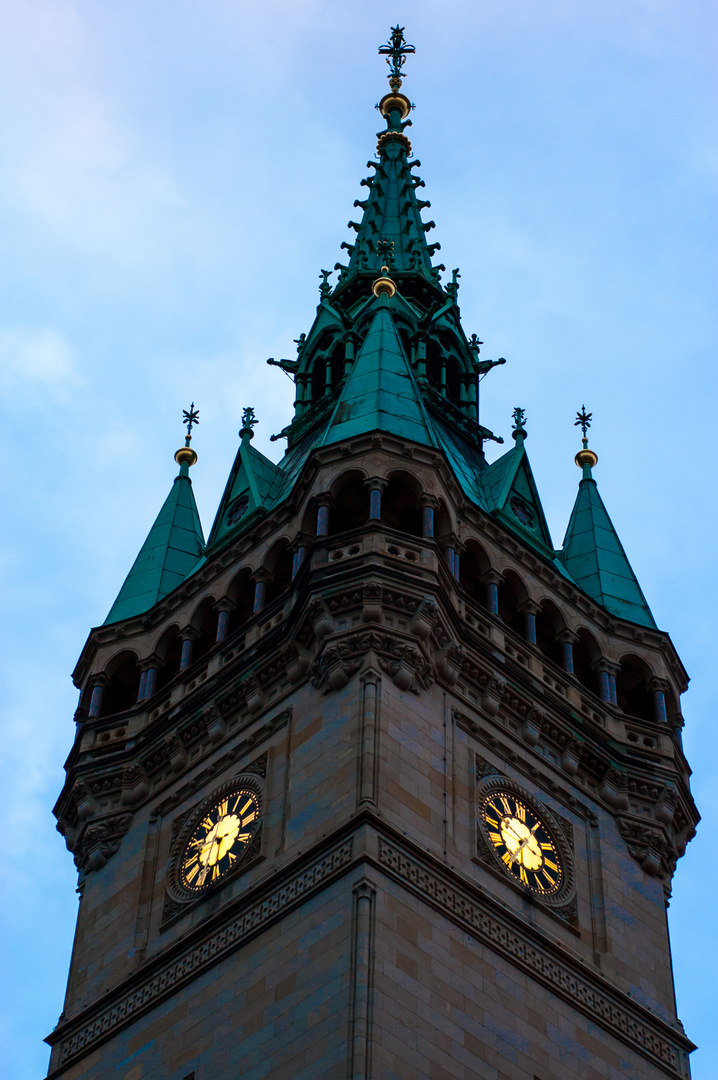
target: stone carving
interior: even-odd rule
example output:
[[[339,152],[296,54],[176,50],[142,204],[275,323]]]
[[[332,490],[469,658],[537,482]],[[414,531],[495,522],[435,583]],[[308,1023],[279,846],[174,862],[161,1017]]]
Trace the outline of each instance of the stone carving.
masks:
[[[121,812],[93,821],[83,832],[74,853],[76,866],[80,869],[96,871],[102,868],[111,856],[117,852],[122,838],[129,829],[133,815],[128,812]]]
[[[204,938],[170,960],[159,959],[145,978],[135,982],[131,989],[118,989],[111,1002],[98,1007],[81,1025],[60,1025],[47,1040],[54,1044],[60,1043],[60,1061],[64,1065],[156,1005],[186,982],[224,958],[250,937],[281,917],[308,895],[350,864],[352,859],[352,837],[315,859],[296,873],[279,882],[271,892],[228,917],[223,925],[214,925]]]
[[[382,836],[379,846],[379,862],[404,884],[447,917],[469,931],[498,953],[506,957],[612,1034],[676,1077],[685,1078],[688,1074],[687,1041],[638,1006],[630,1008],[613,996],[610,990],[564,961],[542,944],[537,943],[529,933],[523,933],[508,920],[492,912],[488,906],[460,891]]]
[[[310,669],[310,680],[315,687],[322,688],[327,692],[341,688],[361,667],[367,654],[373,650],[382,671],[390,676],[400,689],[418,692],[431,686],[434,678],[431,664],[418,647],[411,642],[388,631],[367,630],[346,634],[326,646]]]
[[[619,816],[616,820],[618,832],[626,843],[630,854],[647,874],[670,881],[674,872],[678,854],[676,847],[669,839],[664,829],[659,825],[648,823],[642,819]]]

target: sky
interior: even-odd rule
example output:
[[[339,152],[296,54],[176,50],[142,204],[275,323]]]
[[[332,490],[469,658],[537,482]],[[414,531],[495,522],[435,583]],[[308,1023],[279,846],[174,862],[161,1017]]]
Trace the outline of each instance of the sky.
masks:
[[[482,357],[508,359],[482,383],[481,422],[507,438],[514,406],[526,408],[529,453],[556,547],[560,546],[577,488],[575,412],[584,402],[592,414],[599,489],[660,627],[668,631],[693,681],[683,700],[686,749],[702,823],[677,872],[669,914],[679,1014],[699,1049],[693,1056],[694,1080],[713,1078],[718,1047],[712,984],[717,960],[715,831],[718,827],[715,631],[716,260],[716,8],[706,0],[452,0],[400,0],[388,6],[375,0],[113,0],[1,0],[0,19],[0,380],[4,458],[2,481],[0,702],[2,708],[0,911],[6,992],[0,1020],[0,1075],[25,1080],[45,1075],[49,1049],[42,1042],[60,1014],[77,907],[75,870],[51,816],[73,735],[77,692],[69,678],[91,626],[102,623],[173,481],[183,408],[199,405],[194,492],[207,534],[237,447],[241,409],[252,404],[258,415],[255,445],[277,460],[284,444],[268,440],[290,420],[292,384],[266,357],[294,357],[294,339],[309,329],[318,299],[319,270],[334,266],[381,125],[374,106],[386,89],[385,67],[376,50],[397,20],[415,47],[404,88],[415,104],[410,133],[446,268],[460,267],[463,328],[483,339]]]

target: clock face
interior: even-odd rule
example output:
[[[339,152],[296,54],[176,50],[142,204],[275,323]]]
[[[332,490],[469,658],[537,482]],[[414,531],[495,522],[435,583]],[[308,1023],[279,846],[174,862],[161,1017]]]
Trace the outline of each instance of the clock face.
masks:
[[[481,816],[486,833],[495,853],[513,878],[536,895],[548,897],[557,893],[564,883],[564,871],[561,857],[548,827],[531,807],[512,792],[498,790],[485,796],[481,804]]]
[[[188,892],[197,894],[220,880],[236,867],[255,835],[259,826],[261,814],[258,795],[248,788],[240,786],[222,797],[206,811],[186,842],[179,861],[178,876],[180,886]]]

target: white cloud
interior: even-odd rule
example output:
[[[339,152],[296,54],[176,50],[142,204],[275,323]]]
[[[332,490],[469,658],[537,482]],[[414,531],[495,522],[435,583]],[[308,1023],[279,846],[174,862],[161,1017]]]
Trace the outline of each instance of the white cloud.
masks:
[[[42,384],[53,388],[77,385],[80,381],[75,369],[75,362],[72,347],[62,335],[52,328],[34,328],[30,330],[15,328],[0,330],[0,385],[6,390],[23,383]]]

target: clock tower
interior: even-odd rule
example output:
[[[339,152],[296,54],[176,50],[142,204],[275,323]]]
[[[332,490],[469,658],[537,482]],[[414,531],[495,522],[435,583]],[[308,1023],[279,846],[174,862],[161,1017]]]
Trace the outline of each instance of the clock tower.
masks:
[[[527,415],[516,407],[509,448],[478,420],[478,381],[495,366],[461,327],[458,272],[443,280],[409,137],[411,103],[402,90],[404,59],[414,51],[396,26],[382,52],[389,66],[389,88],[378,107],[384,120],[344,263],[322,272],[317,313],[291,360],[270,361],[293,377],[297,396],[278,465],[253,447],[254,411],[243,412],[239,446],[209,535],[203,533],[192,490],[194,404],[185,414],[187,433],[171,490],[105,622],[91,631],[73,676],[80,691],[75,738],[55,814],[79,872],[80,908],[64,1009],[49,1041],[52,1080],[437,1080],[480,1077],[495,1080],[687,1080],[691,1046],[676,1015],[666,911],[675,866],[698,822],[681,745],[680,696],[689,681],[668,635],[657,627],[595,483],[598,456],[589,445],[591,414],[580,410],[579,489],[562,545],[553,547],[526,449]]]

